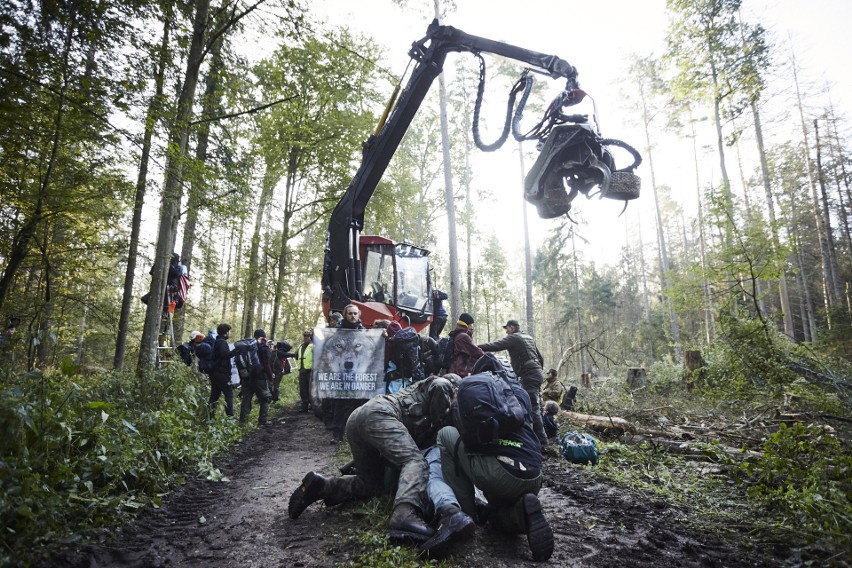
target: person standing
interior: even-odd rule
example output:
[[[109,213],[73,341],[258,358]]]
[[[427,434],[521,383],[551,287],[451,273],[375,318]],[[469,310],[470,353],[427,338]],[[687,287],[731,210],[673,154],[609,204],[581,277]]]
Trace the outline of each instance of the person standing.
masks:
[[[519,378],[522,386],[529,396],[534,430],[542,446],[547,446],[548,440],[544,432],[540,401],[540,389],[544,378],[543,369],[543,358],[536,345],[534,338],[520,329],[520,325],[517,320],[511,319],[503,326],[506,333],[505,337],[495,342],[483,344],[477,346],[484,352],[508,351],[512,368]]]
[[[264,329],[257,329],[253,335],[257,343],[257,354],[260,364],[259,369],[254,368],[250,369],[250,376],[241,389],[240,422],[245,423],[251,411],[253,398],[257,396],[259,403],[259,410],[258,425],[263,426],[267,424],[268,410],[272,396],[269,386],[274,378],[272,370],[272,352],[267,343]]]
[[[550,368],[546,376],[544,384],[541,390],[543,401],[555,401],[557,405],[561,404],[562,398],[566,389],[562,383],[558,379],[558,373],[556,369]]]
[[[217,327],[217,336],[213,348],[213,366],[209,373],[211,385],[211,392],[208,404],[210,411],[214,411],[220,397],[224,395],[225,403],[225,414],[230,417],[234,417],[233,398],[233,387],[231,381],[231,359],[236,352],[231,350],[228,341],[231,326],[226,323],[220,323]]]
[[[299,392],[301,403],[301,411],[306,412],[310,410],[311,406],[311,385],[313,350],[313,345],[312,341],[313,335],[313,330],[306,329],[303,333],[303,341],[297,349],[296,356],[299,372]]]
[[[337,444],[342,441],[348,418],[354,411],[357,408],[366,402],[364,399],[332,399],[329,406],[330,412],[328,423],[332,432],[331,444]],[[365,329],[360,319],[361,312],[359,308],[352,304],[348,304],[343,311],[343,319],[339,321],[337,327],[341,330],[349,330],[346,332],[360,331]]]
[[[444,306],[443,302],[448,299],[448,295],[444,292],[434,288],[432,292],[433,310],[432,320],[429,327],[429,336],[437,341],[447,321],[448,317],[447,312]]]
[[[450,338],[453,342],[453,357],[452,362],[447,372],[456,374],[463,378],[469,375],[471,369],[477,360],[483,355],[483,351],[473,343],[472,339],[474,320],[472,316],[468,313],[461,313],[455,327],[449,334]]]

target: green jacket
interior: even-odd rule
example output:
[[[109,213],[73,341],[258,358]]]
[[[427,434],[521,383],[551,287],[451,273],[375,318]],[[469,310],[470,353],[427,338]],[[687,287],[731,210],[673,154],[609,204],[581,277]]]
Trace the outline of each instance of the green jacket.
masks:
[[[508,351],[512,367],[519,377],[523,378],[533,373],[537,374],[542,372],[543,358],[536,345],[533,337],[523,331],[518,331],[512,334],[508,334],[503,338],[492,343],[482,344],[478,346],[482,351],[491,352],[506,350]]]
[[[432,377],[417,382],[393,394],[380,396],[370,400],[365,406],[371,406],[373,411],[382,412],[392,416],[403,423],[419,448],[423,449],[435,443],[438,430],[451,422],[450,407],[452,402],[454,389],[449,380],[441,377]]]

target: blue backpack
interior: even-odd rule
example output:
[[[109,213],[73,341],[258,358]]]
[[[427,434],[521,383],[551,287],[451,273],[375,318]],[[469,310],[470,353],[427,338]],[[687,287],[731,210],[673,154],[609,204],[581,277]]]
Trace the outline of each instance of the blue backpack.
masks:
[[[208,341],[209,337],[195,347],[195,354],[198,361],[198,370],[203,373],[208,373],[213,367],[213,341]]]

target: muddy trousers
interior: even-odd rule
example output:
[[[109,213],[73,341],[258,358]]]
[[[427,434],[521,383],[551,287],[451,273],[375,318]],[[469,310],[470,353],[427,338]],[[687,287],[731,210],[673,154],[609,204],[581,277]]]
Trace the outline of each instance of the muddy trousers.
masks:
[[[239,418],[240,422],[245,422],[252,409],[252,401],[255,396],[259,399],[259,411],[258,424],[265,424],[267,420],[269,404],[272,398],[267,380],[249,380],[244,383],[241,389],[241,395],[240,416]]]
[[[346,425],[346,434],[352,453],[357,474],[328,479],[323,495],[326,505],[334,505],[353,499],[363,499],[381,492],[383,488],[386,464],[400,470],[394,506],[407,503],[422,511],[429,470],[426,460],[403,424],[390,412],[385,412],[373,405],[358,407],[351,415]]]
[[[527,532],[524,508],[522,498],[526,493],[538,494],[542,483],[542,474],[532,479],[517,478],[504,468],[495,456],[468,454],[464,442],[459,442],[460,435],[455,427],[449,426],[441,429],[438,434],[438,445],[440,449],[442,470],[445,481],[453,490],[464,512],[475,519],[477,514],[474,497],[474,485],[482,491],[489,504],[496,510],[490,519],[499,529],[509,533],[517,534]]]

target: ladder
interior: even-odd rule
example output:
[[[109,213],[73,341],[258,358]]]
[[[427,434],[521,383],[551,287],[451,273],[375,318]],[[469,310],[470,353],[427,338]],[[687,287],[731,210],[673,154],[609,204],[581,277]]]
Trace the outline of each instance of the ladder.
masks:
[[[175,347],[176,349],[173,321],[173,315],[175,308],[175,302],[169,293],[170,298],[168,310],[163,310],[161,317],[160,333],[158,334],[157,353],[156,365],[158,369],[163,364],[173,363],[177,361]]]

